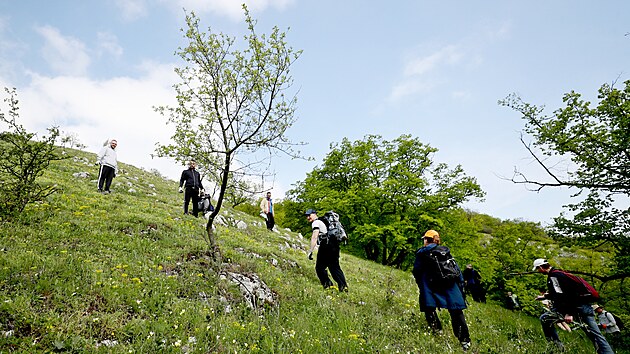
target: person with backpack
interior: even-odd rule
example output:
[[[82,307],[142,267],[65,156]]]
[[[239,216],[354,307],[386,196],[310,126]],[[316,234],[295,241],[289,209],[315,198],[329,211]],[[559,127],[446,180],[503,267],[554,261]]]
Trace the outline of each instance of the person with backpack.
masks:
[[[620,331],[620,327],[615,316],[611,313],[605,310],[602,306],[598,305],[594,305],[593,308],[598,317],[599,323],[603,330],[607,334],[618,334]]]
[[[325,290],[334,286],[328,275],[328,269],[332,277],[338,285],[339,292],[348,292],[348,288],[344,274],[339,263],[340,252],[339,241],[334,237],[330,237],[326,224],[318,218],[316,211],[313,209],[308,209],[305,213],[306,218],[311,224],[312,230],[312,234],[308,256],[308,260],[313,260],[313,253],[316,247],[319,246],[316,261],[316,274]]]
[[[440,241],[440,234],[434,230],[428,230],[423,236],[423,247],[417,250],[413,270],[413,274],[419,290],[419,298],[420,310],[425,313],[426,320],[430,328],[437,333],[442,332],[442,325],[436,313],[437,308],[447,309],[451,317],[453,333],[459,340],[463,350],[467,351],[471,346],[469,331],[463,311],[467,308],[463,293],[463,277],[455,261],[450,254],[448,247],[439,245]]]
[[[198,171],[196,171],[196,161],[190,160],[188,165],[189,165],[188,169],[184,170],[181,175],[179,186],[179,193],[184,193],[184,214],[188,214],[188,207],[192,198],[192,213],[194,217],[197,217],[199,212],[198,205],[200,198],[200,194],[203,194],[204,189],[201,181],[201,177]]]
[[[532,270],[547,275],[547,292],[535,299],[540,300],[547,299],[553,301],[551,310],[542,314],[540,318],[544,335],[547,340],[557,345],[561,349],[565,348],[559,338],[554,324],[560,321],[570,324],[576,321],[583,324],[581,327],[587,336],[593,343],[597,353],[602,354],[609,354],[614,353],[610,345],[600,331],[595,319],[594,312],[591,304],[600,297],[593,287],[583,279],[572,274],[552,267],[545,259],[539,258],[534,261]]]

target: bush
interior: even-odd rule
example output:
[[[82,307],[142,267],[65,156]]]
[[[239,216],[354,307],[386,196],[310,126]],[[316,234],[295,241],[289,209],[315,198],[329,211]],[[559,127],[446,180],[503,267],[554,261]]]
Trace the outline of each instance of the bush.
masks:
[[[46,170],[51,162],[67,158],[60,153],[56,143],[65,141],[60,136],[60,130],[56,127],[48,128],[49,134],[38,139],[35,133],[28,133],[24,127],[17,122],[18,116],[18,102],[15,89],[4,88],[9,95],[4,101],[8,103],[9,109],[8,113],[0,112],[0,121],[8,126],[7,131],[0,132],[0,219],[11,219],[23,211],[27,204],[42,200],[56,191],[54,185],[47,185],[41,184],[36,181]]]

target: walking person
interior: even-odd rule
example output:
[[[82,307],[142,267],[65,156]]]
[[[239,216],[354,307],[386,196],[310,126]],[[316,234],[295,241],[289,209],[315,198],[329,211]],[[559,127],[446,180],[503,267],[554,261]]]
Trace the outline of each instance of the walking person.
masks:
[[[613,314],[605,310],[603,306],[597,305],[593,305],[594,310],[597,317],[598,317],[599,325],[602,329],[601,331],[604,332],[609,341],[611,345],[619,350],[620,342],[622,341],[622,337],[620,324],[621,324]]]
[[[592,341],[597,353],[602,354],[609,354],[614,353],[606,339],[601,333],[595,320],[594,312],[591,306],[592,298],[585,296],[580,296],[584,294],[582,283],[577,283],[574,279],[574,275],[557,269],[551,266],[545,259],[539,258],[534,261],[532,270],[547,275],[547,293],[537,297],[537,300],[543,300],[547,299],[552,301],[552,310],[544,313],[540,317],[544,335],[547,340],[554,343],[562,350],[564,347],[558,336],[554,323],[563,322],[570,324],[576,320],[585,325],[581,327],[589,339]]]
[[[423,241],[424,246],[417,250],[413,270],[413,274],[420,292],[419,296],[420,310],[425,313],[426,321],[433,331],[438,333],[442,331],[442,325],[436,313],[436,308],[448,309],[451,319],[453,332],[460,342],[463,350],[467,351],[471,346],[471,342],[468,328],[463,311],[467,307],[464,299],[463,290],[463,277],[459,271],[459,278],[454,281],[438,284],[435,280],[437,276],[432,265],[434,261],[432,251],[439,251],[444,253],[450,255],[450,250],[444,246],[439,246],[440,240],[440,236],[438,232],[434,230],[429,230],[424,234]]]
[[[307,220],[311,223],[313,232],[312,234],[308,258],[312,260],[312,256],[315,249],[319,244],[316,261],[316,274],[325,290],[334,286],[328,275],[327,268],[330,272],[332,277],[338,285],[339,292],[348,292],[348,288],[344,274],[339,263],[340,252],[339,243],[334,237],[327,237],[328,230],[326,225],[323,221],[319,219],[314,209],[308,209],[305,213]]]
[[[266,197],[261,200],[260,206],[261,214],[265,214],[266,225],[267,229],[271,231],[273,230],[275,224],[274,215],[274,209],[273,202],[271,196],[271,192],[267,192]]]
[[[111,193],[110,188],[113,179],[116,175],[118,171],[117,164],[117,155],[116,151],[117,143],[117,139],[112,139],[106,141],[103,147],[97,156],[97,164],[100,165],[98,181],[98,192],[105,194]]]
[[[184,214],[188,214],[189,204],[192,199],[192,212],[193,216],[197,217],[199,212],[198,207],[198,203],[200,200],[200,195],[204,189],[201,181],[201,177],[198,171],[196,171],[196,161],[191,160],[187,169],[182,172],[179,185],[179,192],[184,194]]]
[[[507,292],[506,301],[506,305],[508,309],[513,311],[515,310],[519,310],[520,308],[520,304],[519,304],[517,295],[515,294],[510,291]]]
[[[467,264],[463,272],[463,276],[465,284],[465,294],[471,294],[474,301],[479,302],[485,303],[485,291],[481,282],[482,278],[479,272],[475,269],[474,269],[472,264]]]

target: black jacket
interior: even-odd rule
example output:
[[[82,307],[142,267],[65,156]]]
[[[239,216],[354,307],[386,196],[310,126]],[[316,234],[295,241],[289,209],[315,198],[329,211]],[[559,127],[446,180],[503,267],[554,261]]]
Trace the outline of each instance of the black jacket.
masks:
[[[203,189],[203,186],[201,180],[200,174],[194,169],[189,168],[189,169],[183,171],[180,180],[179,187],[183,187],[185,182],[185,187],[190,187],[194,188]]]

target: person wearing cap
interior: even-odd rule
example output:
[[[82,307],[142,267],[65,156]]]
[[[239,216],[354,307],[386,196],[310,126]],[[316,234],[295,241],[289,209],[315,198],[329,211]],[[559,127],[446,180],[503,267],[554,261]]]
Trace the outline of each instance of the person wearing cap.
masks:
[[[308,209],[305,213],[306,218],[311,223],[312,229],[312,234],[308,256],[311,261],[313,259],[312,255],[316,247],[319,245],[317,254],[315,270],[318,277],[325,290],[334,286],[328,275],[328,269],[332,277],[338,285],[339,292],[347,292],[348,288],[344,274],[339,263],[340,252],[339,243],[334,237],[327,237],[327,226],[323,221],[318,219],[317,212],[313,209]]]
[[[532,270],[547,275],[547,292],[535,299],[540,300],[548,299],[552,301],[552,306],[551,310],[542,314],[540,319],[545,337],[548,341],[553,342],[562,350],[564,347],[558,336],[557,331],[554,324],[559,321],[563,321],[569,324],[576,319],[586,325],[581,327],[589,339],[592,341],[597,353],[602,354],[609,354],[614,353],[606,339],[601,333],[595,320],[594,312],[590,303],[575,295],[579,293],[575,288],[575,282],[569,278],[564,272],[556,269],[549,264],[545,259],[539,258],[534,261]]]
[[[183,171],[180,178],[179,193],[184,193],[184,214],[188,214],[189,205],[192,199],[192,213],[194,217],[198,217],[198,204],[200,200],[200,196],[203,192],[203,187],[200,174],[196,169],[196,162],[192,159],[188,164],[188,169]]]
[[[616,322],[614,316],[608,311],[604,310],[603,306],[598,305],[594,305],[593,308],[598,317],[600,326],[603,328],[605,333],[610,334],[619,333],[620,329]]]
[[[98,192],[105,194],[110,194],[110,187],[113,179],[116,175],[118,171],[117,164],[117,154],[115,150],[117,146],[117,139],[112,139],[106,141],[101,150],[97,156],[97,164],[100,165],[98,180]]]
[[[621,331],[620,324],[612,313],[609,312],[604,309],[603,306],[597,305],[593,305],[594,310],[597,317],[599,321],[599,325],[602,329],[612,346],[618,348],[623,345],[623,336],[621,335]]]
[[[440,236],[438,232],[434,230],[428,230],[423,237],[423,247],[417,250],[414,264],[413,273],[414,277],[419,289],[419,298],[420,310],[425,313],[425,317],[428,324],[434,332],[439,333],[442,331],[442,325],[436,313],[436,308],[447,309],[451,317],[451,322],[454,335],[457,337],[464,350],[470,349],[471,343],[469,331],[463,311],[467,307],[465,301],[463,293],[463,277],[460,273],[460,280],[444,288],[435,289],[429,282],[430,272],[429,265],[431,261],[430,256],[431,251],[438,247],[445,248],[450,254],[450,250],[444,246],[439,246],[440,240]]]

